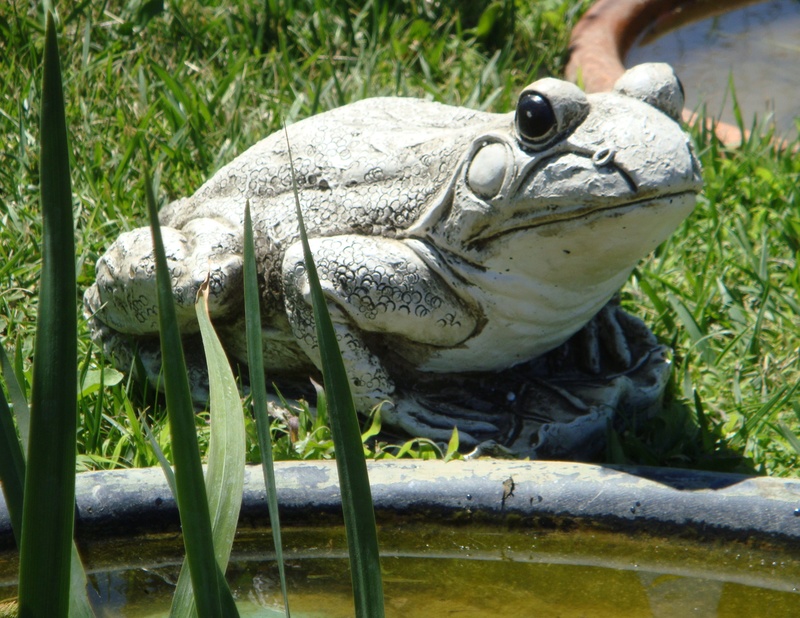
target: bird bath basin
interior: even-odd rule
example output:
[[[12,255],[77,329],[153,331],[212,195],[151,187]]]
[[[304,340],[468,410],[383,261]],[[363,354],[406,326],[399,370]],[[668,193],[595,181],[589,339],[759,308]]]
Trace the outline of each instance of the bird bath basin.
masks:
[[[531,616],[682,616],[785,616],[800,614],[800,481],[653,468],[616,468],[574,463],[481,460],[448,463],[411,461],[372,462],[370,473],[377,513],[388,616]],[[113,616],[164,615],[176,580],[182,551],[176,509],[159,469],[82,474],[78,479],[78,540],[92,577],[93,596]],[[334,462],[280,462],[276,470],[293,616],[352,616],[352,603]],[[265,532],[266,508],[260,468],[248,468],[239,537],[227,575],[245,614],[269,616],[281,606],[270,533]],[[0,502],[0,601],[15,594],[14,551],[4,505]]]
[[[755,114],[760,122],[774,122],[779,135],[790,139],[797,136],[796,118],[800,117],[800,103],[797,95],[800,90],[800,4],[797,0],[772,0],[756,2],[717,0],[700,0],[680,10],[665,14],[644,31],[625,57],[625,64],[630,67],[643,62],[663,61],[672,65],[683,82],[686,93],[686,107],[697,112],[705,105],[707,114],[730,124],[736,124],[729,84],[731,78],[746,128],[750,128]]]

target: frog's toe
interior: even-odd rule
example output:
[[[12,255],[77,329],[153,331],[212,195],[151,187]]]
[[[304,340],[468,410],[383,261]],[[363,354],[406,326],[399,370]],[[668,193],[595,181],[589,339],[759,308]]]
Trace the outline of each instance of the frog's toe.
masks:
[[[632,354],[628,341],[628,335],[622,322],[624,312],[617,303],[611,302],[605,306],[597,316],[600,338],[605,352],[612,363],[624,370],[630,368],[633,363]]]
[[[425,406],[421,407],[420,417],[430,425],[435,426],[450,427],[457,426],[459,430],[479,435],[490,435],[497,434],[500,430],[498,425],[478,417],[474,411],[452,404],[437,402],[435,410]]]
[[[553,369],[559,371],[572,371],[577,370],[593,377],[606,377],[635,371],[638,366],[647,359],[652,351],[658,348],[658,342],[648,328],[638,319],[627,313],[619,304],[618,298],[614,298],[606,305],[568,341],[548,354],[548,361]]]

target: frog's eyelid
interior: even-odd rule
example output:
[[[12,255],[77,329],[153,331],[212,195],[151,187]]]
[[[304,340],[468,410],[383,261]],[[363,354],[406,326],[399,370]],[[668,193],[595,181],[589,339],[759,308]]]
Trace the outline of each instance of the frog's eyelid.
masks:
[[[518,137],[518,142],[522,150],[531,153],[539,153],[550,149],[553,144],[557,142],[562,135],[562,133],[558,132],[556,133],[548,134],[546,139],[538,142],[534,142],[523,139],[525,138]]]
[[[585,93],[574,84],[553,78],[544,78],[530,85],[522,91],[519,102],[523,101],[526,95],[535,94],[548,102],[556,121],[552,132],[544,134],[539,138],[531,139],[521,133],[515,115],[515,121],[518,141],[524,150],[533,151],[540,151],[551,147],[555,142],[571,132],[589,115],[589,103]],[[515,113],[519,113],[519,104]]]

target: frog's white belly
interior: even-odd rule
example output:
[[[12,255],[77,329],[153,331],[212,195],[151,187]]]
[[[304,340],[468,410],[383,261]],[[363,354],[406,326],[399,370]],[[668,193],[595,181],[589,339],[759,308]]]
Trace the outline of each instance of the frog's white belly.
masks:
[[[438,349],[419,368],[424,371],[439,372],[466,371],[494,371],[504,369],[539,356],[562,344],[595,315],[608,301],[629,276],[629,270],[591,290],[565,290],[533,280],[524,281],[516,278],[497,277],[495,289],[483,289],[478,300],[483,308],[486,321],[480,332],[459,346],[448,349]],[[516,292],[513,297],[508,295],[509,290]]]
[[[451,268],[470,283],[468,295],[481,309],[484,327],[469,339],[449,349],[437,349],[419,368],[425,371],[439,372],[500,370],[541,355],[560,345],[587,323],[625,283],[635,264],[631,264],[630,255],[647,255],[669,236],[672,231],[693,209],[694,195],[686,193],[635,203],[508,234],[493,241],[481,266],[471,265],[449,259]]]

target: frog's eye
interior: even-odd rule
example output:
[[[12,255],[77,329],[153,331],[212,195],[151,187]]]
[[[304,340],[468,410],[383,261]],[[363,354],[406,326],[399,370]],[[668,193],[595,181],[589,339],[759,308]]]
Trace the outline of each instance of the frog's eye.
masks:
[[[680,121],[685,99],[685,93],[682,85],[671,66],[661,63],[646,63],[632,68],[627,71],[616,81],[613,90],[621,94],[641,100],[662,111],[675,120]]]
[[[520,96],[517,106],[515,122],[518,135],[523,142],[530,144],[536,144],[545,141],[557,131],[558,121],[551,105],[547,98],[535,91],[526,91]]]
[[[541,150],[549,146],[557,137],[562,136],[573,130],[588,115],[589,105],[585,94],[574,84],[551,78],[544,78],[532,84],[522,92],[518,101],[515,117],[516,133],[522,147],[527,150]]]
[[[677,87],[678,87],[681,99],[685,102],[686,97],[685,90],[684,86],[681,80],[676,75]]]

